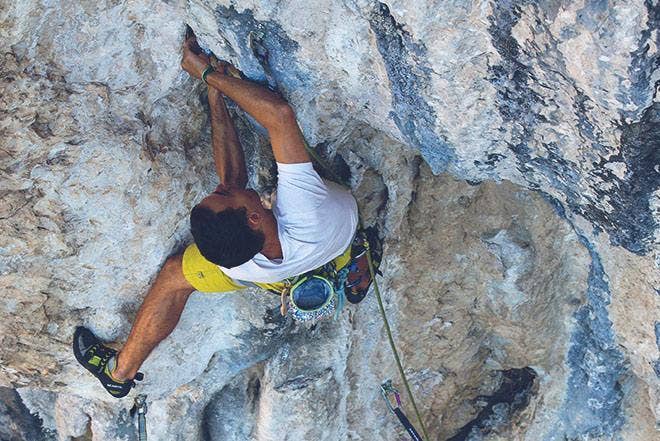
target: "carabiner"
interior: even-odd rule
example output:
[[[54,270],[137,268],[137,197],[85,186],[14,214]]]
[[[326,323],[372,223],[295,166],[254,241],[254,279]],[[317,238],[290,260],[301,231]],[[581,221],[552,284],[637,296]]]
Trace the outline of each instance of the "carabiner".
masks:
[[[393,413],[395,413],[395,409],[400,407],[401,403],[399,391],[393,386],[391,380],[387,380],[381,384],[381,393],[386,403],[389,410]],[[393,395],[395,399],[396,407],[393,403],[388,395]]]

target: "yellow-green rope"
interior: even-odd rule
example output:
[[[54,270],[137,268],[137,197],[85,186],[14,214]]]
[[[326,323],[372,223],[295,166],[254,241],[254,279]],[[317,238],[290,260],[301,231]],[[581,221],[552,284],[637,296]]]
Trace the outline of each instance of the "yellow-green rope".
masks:
[[[424,424],[418,409],[405,374],[396,348],[391,330],[385,311],[376,277],[375,271],[371,255],[371,251],[368,243],[365,239],[365,245],[367,248],[367,260],[371,276],[375,294],[377,299],[381,315],[382,316],[388,338],[399,372],[401,378],[404,384],[407,393],[423,433],[424,441],[428,441],[429,438]]]

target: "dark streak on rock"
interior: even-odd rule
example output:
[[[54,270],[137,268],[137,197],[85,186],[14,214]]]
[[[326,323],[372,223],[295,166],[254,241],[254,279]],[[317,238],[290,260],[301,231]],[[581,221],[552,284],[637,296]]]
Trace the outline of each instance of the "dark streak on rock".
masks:
[[[24,440],[43,441],[53,441],[56,439],[55,434],[51,431],[43,428],[43,421],[36,415],[32,414],[23,402],[16,390],[4,387],[0,387],[0,439],[6,441],[20,441]]]
[[[520,18],[520,9],[517,3],[523,4],[527,2],[508,1],[496,2],[490,21],[489,31],[493,45],[499,53],[502,59],[500,64],[488,67],[491,75],[489,79],[497,89],[498,109],[504,120],[511,123],[518,132],[518,141],[508,147],[517,155],[529,155],[529,148],[527,144],[533,137],[536,125],[540,122],[547,122],[546,118],[537,111],[545,105],[543,98],[529,87],[528,83],[534,80],[532,69],[519,61],[521,50],[516,40],[512,35],[512,30]],[[527,161],[521,161],[520,167],[522,172],[528,171]]]
[[[499,388],[490,396],[481,397],[477,400],[486,404],[475,418],[464,426],[453,436],[446,441],[453,441],[480,440],[485,436],[503,426],[508,425],[515,413],[525,408],[529,403],[536,375],[534,369],[526,368],[501,371],[501,380]]]
[[[609,439],[619,439],[618,433],[624,424],[624,415],[622,407],[623,394],[621,380],[627,373],[626,360],[618,348],[607,308],[611,299],[610,287],[599,256],[591,243],[576,227],[567,215],[563,204],[544,193],[545,198],[555,209],[558,215],[567,220],[577,234],[580,241],[589,252],[592,260],[588,280],[586,304],[575,313],[576,324],[572,336],[567,361],[570,370],[565,401],[561,409],[560,418],[553,434],[567,439],[579,439],[605,437]]]
[[[590,120],[590,98],[561,72],[563,60],[557,55],[551,55],[558,66],[551,66],[541,57],[535,57],[544,71],[556,73],[558,81],[576,89],[573,110],[578,121],[577,127],[582,138],[601,159],[592,163],[593,169],[586,177],[581,174],[579,165],[565,159],[556,143],[541,143],[538,147],[545,149],[545,154],[532,156],[529,144],[535,141],[535,129],[540,124],[553,123],[539,112],[547,104],[530,86],[539,83],[531,68],[520,62],[523,52],[511,32],[520,18],[522,5],[532,4],[538,9],[536,2],[525,0],[496,2],[489,29],[493,44],[503,58],[500,64],[490,67],[491,81],[497,90],[499,111],[503,119],[511,125],[514,142],[507,147],[516,155],[519,170],[528,181],[528,186],[534,189],[541,188],[537,174],[541,174],[553,188],[565,195],[567,208],[591,221],[595,228],[609,232],[613,245],[620,245],[634,253],[643,255],[649,252],[656,226],[649,205],[649,197],[658,187],[660,180],[656,168],[660,163],[660,113],[657,103],[647,108],[638,122],[621,124],[622,136],[619,155],[612,155],[612,147],[606,146],[596,123]],[[642,34],[640,49],[634,53],[631,74],[633,89],[639,91],[640,96],[649,89],[650,74],[659,66],[658,55],[648,57],[649,30],[660,25],[660,12],[647,1],[649,12],[649,27]],[[625,164],[627,172],[622,180],[606,166],[614,161]],[[582,192],[585,180],[592,192]],[[636,103],[642,104],[638,96]]]
[[[660,57],[657,52],[653,56],[649,56],[649,41],[652,36],[652,30],[660,28],[660,9],[652,6],[651,2],[647,0],[648,24],[646,29],[641,32],[639,48],[631,54],[631,62],[629,73],[631,82],[632,104],[638,107],[635,111],[621,111],[622,122],[618,125],[622,133],[619,153],[605,157],[594,163],[594,170],[590,173],[594,182],[607,182],[612,188],[606,189],[592,187],[598,200],[586,207],[572,206],[573,210],[608,232],[613,245],[619,245],[636,254],[643,255],[649,252],[652,245],[654,232],[657,226],[649,204],[649,199],[660,184],[660,131],[660,103],[653,103],[643,110],[640,117],[639,108],[647,105],[648,92],[650,88],[658,88],[658,84],[651,84],[651,76],[660,66]],[[597,138],[593,132],[593,127],[586,123],[585,118],[581,117],[578,127],[582,135],[591,140],[591,146],[596,150],[602,150]],[[625,174],[622,179],[606,166],[612,163],[620,163],[625,166]],[[606,201],[612,207],[611,211],[604,210],[598,201]],[[660,37],[656,36],[656,45],[660,43]],[[638,118],[638,121],[629,122],[633,118]]]
[[[270,21],[259,21],[255,19],[252,10],[247,9],[239,13],[233,6],[218,6],[215,11],[215,16],[218,27],[218,31],[221,36],[229,32],[235,35],[240,47],[230,49],[240,57],[242,71],[251,79],[268,84],[271,88],[279,90],[284,93],[288,90],[312,90],[311,78],[310,74],[299,67],[296,57],[296,53],[299,47],[298,43],[288,37],[286,33],[278,23]]]
[[[641,33],[638,49],[631,53],[631,63],[629,71],[633,104],[639,109],[646,107],[640,114],[639,110],[633,111],[622,111],[620,161],[625,162],[627,170],[625,177],[616,190],[607,194],[614,209],[610,216],[614,227],[608,231],[612,237],[613,244],[622,246],[634,253],[641,255],[648,253],[652,247],[656,225],[649,203],[652,193],[660,187],[660,103],[655,102],[648,105],[648,91],[653,87],[655,96],[660,88],[660,80],[651,85],[651,77],[660,67],[660,55],[657,50],[650,56],[650,42],[655,32],[655,46],[660,46],[660,8],[650,0],[646,0],[647,26]],[[626,122],[632,118],[639,118],[634,122]]]
[[[563,412],[564,431],[570,438],[587,435],[591,437],[609,437],[619,432],[624,423],[622,404],[623,395],[621,379],[627,371],[623,354],[619,351],[607,308],[611,298],[610,288],[600,258],[587,238],[578,233],[581,242],[588,250],[592,259],[588,280],[587,303],[575,313],[576,326],[571,339],[571,346],[568,353],[567,363],[571,369]]]
[[[660,86],[660,81],[657,81],[653,86],[650,82],[653,75],[660,67],[660,54],[656,49],[651,57],[649,54],[651,39],[655,30],[655,40],[654,45],[660,48],[660,35],[657,31],[660,27],[660,7],[651,0],[645,0],[645,5],[647,12],[647,28],[641,32],[639,47],[635,51],[631,53],[631,64],[629,68],[632,96],[632,100],[638,109],[643,108],[648,105],[647,100],[649,88],[654,87],[655,89],[654,98],[658,91]],[[623,117],[634,118],[640,113],[632,111],[630,112],[624,112]]]
[[[584,217],[601,226],[608,232],[612,245],[619,245],[636,254],[643,255],[649,252],[652,246],[656,224],[649,202],[652,195],[660,186],[660,127],[660,103],[654,103],[645,110],[640,121],[628,124],[624,123],[620,125],[622,131],[620,153],[600,162],[591,174],[612,185],[611,189],[596,191],[599,200],[606,200],[613,209],[609,212],[592,206],[590,210],[583,210]],[[618,179],[611,170],[604,167],[609,162],[617,162],[624,163],[626,168],[624,179]]]
[[[520,6],[531,2],[525,0],[519,1],[509,0],[495,3],[494,11],[491,17],[489,30],[493,45],[502,57],[500,64],[489,67],[491,75],[489,79],[497,90],[498,102],[498,109],[503,119],[511,124],[515,142],[508,144],[508,148],[515,154],[518,161],[517,168],[528,181],[528,186],[533,189],[540,189],[539,183],[534,181],[534,173],[540,173],[557,189],[566,195],[568,201],[576,201],[580,199],[578,166],[564,159],[556,143],[552,142],[542,144],[548,154],[544,156],[532,156],[528,143],[533,142],[536,126],[543,123],[549,123],[546,117],[540,114],[540,110],[546,106],[544,99],[529,86],[537,81],[531,68],[519,61],[522,51],[512,34],[512,30],[520,18]]]
[[[370,26],[376,38],[378,49],[382,57],[389,78],[394,108],[390,115],[406,140],[421,152],[435,174],[443,172],[455,157],[454,149],[440,136],[436,133],[436,113],[423,97],[422,92],[429,85],[431,69],[425,65],[426,49],[423,44],[417,42],[395,20],[386,4],[377,2],[372,12],[368,17]]]
[[[498,109],[503,119],[511,124],[515,141],[508,144],[508,148],[515,154],[518,161],[517,169],[528,179],[528,185],[534,189],[541,188],[539,184],[533,181],[535,172],[540,173],[548,179],[551,184],[567,195],[569,199],[578,199],[577,184],[579,178],[576,165],[563,158],[556,144],[552,142],[543,144],[547,152],[547,156],[532,156],[528,143],[533,142],[537,125],[550,122],[539,112],[546,104],[543,98],[529,86],[537,81],[531,68],[519,61],[522,51],[512,34],[512,30],[520,18],[520,5],[530,3],[526,1],[502,1],[495,4],[494,12],[490,19],[489,31],[493,45],[498,51],[502,59],[500,64],[488,67],[491,75],[489,79],[497,90]]]

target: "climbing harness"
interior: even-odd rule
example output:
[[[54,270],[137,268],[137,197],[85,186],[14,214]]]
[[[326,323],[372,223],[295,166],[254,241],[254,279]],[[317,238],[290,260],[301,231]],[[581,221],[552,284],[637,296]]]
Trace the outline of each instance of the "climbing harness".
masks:
[[[367,260],[371,277],[373,282],[374,292],[379,306],[379,310],[382,318],[390,346],[396,362],[397,368],[415,413],[417,419],[424,435],[421,441],[428,441],[429,439],[427,431],[420,414],[413,396],[398,353],[393,337],[392,333],[383,304],[376,276],[376,271],[370,248],[369,241],[365,239],[364,245],[367,249]],[[321,167],[338,182],[343,183],[344,180],[339,177],[335,172],[326,165],[322,159],[305,141],[304,146],[312,158],[314,158]],[[362,230],[362,223],[360,219],[358,228]]]
[[[146,400],[147,396],[143,394],[140,394],[135,397],[134,404],[130,411],[130,414],[133,418],[137,413],[138,421],[138,441],[147,441],[146,421],[147,405]]]
[[[400,395],[397,389],[392,386],[392,380],[388,380],[381,384],[381,393],[390,411],[395,414],[403,426],[411,437],[413,441],[422,441],[422,438],[404,413],[401,409],[401,402]],[[395,402],[392,403],[390,396],[395,397]]]

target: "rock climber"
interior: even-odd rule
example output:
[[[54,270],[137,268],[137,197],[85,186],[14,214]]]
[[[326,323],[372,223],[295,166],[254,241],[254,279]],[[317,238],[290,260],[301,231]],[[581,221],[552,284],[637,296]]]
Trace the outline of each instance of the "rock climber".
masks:
[[[329,263],[342,268],[353,262],[346,286],[350,288],[345,296],[354,304],[363,299],[371,281],[364,258],[357,259],[353,243],[358,223],[357,205],[353,196],[339,185],[323,180],[313,167],[292,108],[279,94],[241,77],[235,66],[204,55],[191,32],[184,42],[181,66],[190,76],[204,81],[208,86],[213,155],[220,184],[193,208],[190,215],[191,232],[195,243],[188,246],[183,253],[168,257],[143,301],[126,342],[119,351],[108,347],[88,329],[81,326],[74,333],[73,350],[77,360],[100,381],[113,397],[124,398],[143,376],[138,370],[154,348],[175,329],[189,296],[195,291],[208,292],[234,291],[255,285],[271,291],[282,292],[288,279],[311,271]],[[267,130],[278,171],[276,198],[272,210],[264,207],[259,196],[254,190],[246,188],[248,178],[243,152],[225,102],[225,97],[232,100]]]

